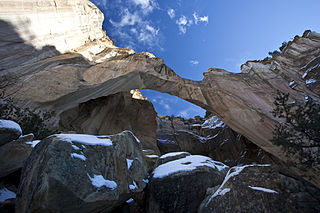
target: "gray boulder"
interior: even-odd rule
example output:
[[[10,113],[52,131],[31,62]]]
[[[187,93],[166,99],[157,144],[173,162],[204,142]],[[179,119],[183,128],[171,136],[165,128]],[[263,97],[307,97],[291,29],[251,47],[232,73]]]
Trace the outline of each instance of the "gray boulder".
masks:
[[[263,213],[284,212],[320,212],[320,190],[304,181],[294,178],[290,175],[287,175],[277,167],[271,165],[266,164],[262,165],[249,165],[232,167],[228,172],[222,184],[218,187],[214,189],[208,190],[207,196],[201,204],[199,209],[199,213],[223,212],[259,212]]]
[[[149,181],[146,198],[146,212],[158,213],[159,212],[164,212],[168,213],[173,212],[196,212],[201,202],[205,196],[207,188],[221,184],[228,167],[222,163],[214,161],[211,158],[199,155],[190,155],[182,158],[165,163],[155,168]]]
[[[25,161],[29,156],[33,148],[33,143],[34,145],[37,141],[33,142],[33,135],[31,134],[29,135],[23,136],[14,141],[12,141],[0,147],[0,178],[8,175],[22,168]]]
[[[146,187],[147,169],[144,161],[140,143],[130,131],[125,131],[119,134],[108,136],[97,136],[77,134],[59,134],[51,136],[43,140],[34,148],[23,169],[21,181],[17,195],[16,212],[108,212],[120,205],[130,198],[132,194],[140,192]]]
[[[16,122],[9,120],[0,120],[0,146],[17,139],[22,133],[21,127]]]

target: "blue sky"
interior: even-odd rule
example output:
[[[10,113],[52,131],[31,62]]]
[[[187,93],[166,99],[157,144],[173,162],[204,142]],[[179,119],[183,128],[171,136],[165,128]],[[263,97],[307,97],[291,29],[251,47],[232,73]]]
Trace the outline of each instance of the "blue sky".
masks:
[[[92,0],[106,16],[103,26],[110,38],[116,40],[116,45],[120,47],[132,48],[137,52],[148,51],[159,57],[180,76],[195,80],[201,80],[203,77],[202,73],[212,67],[225,69],[231,72],[240,72],[240,65],[248,60],[262,59],[268,56],[268,52],[278,49],[283,41],[292,40],[295,35],[301,35],[307,28],[320,33],[320,0],[314,0],[209,0]],[[144,89],[143,94],[153,103],[159,115],[177,115],[189,118],[198,115],[204,115],[204,110],[178,98],[168,95]]]

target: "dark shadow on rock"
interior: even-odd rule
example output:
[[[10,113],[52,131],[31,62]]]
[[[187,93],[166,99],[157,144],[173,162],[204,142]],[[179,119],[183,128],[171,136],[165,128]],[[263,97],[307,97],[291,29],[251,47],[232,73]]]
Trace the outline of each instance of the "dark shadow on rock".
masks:
[[[58,55],[61,53],[53,46],[45,46],[40,49],[36,49],[35,47],[31,45],[26,43],[26,42],[33,40],[35,37],[29,29],[30,24],[29,20],[20,21],[19,25],[23,26],[22,33],[29,41],[26,41],[20,36],[16,28],[10,23],[0,19],[0,76],[6,75],[8,73],[3,71],[5,70],[12,69],[29,63],[33,63],[40,60]]]

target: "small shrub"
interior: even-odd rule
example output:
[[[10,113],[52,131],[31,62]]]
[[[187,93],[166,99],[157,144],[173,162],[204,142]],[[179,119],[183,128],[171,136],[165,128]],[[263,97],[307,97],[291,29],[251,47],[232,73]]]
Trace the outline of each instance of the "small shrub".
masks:
[[[274,117],[283,118],[285,122],[278,124],[274,130],[273,134],[272,143],[281,147],[286,153],[287,157],[297,156],[300,163],[309,168],[316,164],[320,164],[320,115],[320,104],[315,102],[311,97],[306,97],[306,101],[301,103],[294,101],[289,102],[289,94],[285,94],[279,91],[274,103],[276,107],[272,112]]]

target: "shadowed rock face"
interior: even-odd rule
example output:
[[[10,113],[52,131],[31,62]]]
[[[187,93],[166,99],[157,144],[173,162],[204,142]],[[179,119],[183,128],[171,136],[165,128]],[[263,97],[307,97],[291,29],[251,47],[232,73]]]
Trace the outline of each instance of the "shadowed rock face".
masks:
[[[18,3],[12,3],[10,10],[17,8],[19,16],[6,13],[7,7],[1,7],[0,16],[4,21],[0,26],[0,32],[10,32],[11,37],[7,36],[8,41],[0,41],[1,50],[18,48],[21,59],[15,60],[15,51],[2,52],[1,57],[6,58],[6,64],[0,64],[2,82],[1,89],[4,96],[13,98],[16,103],[24,107],[39,108],[55,111],[57,115],[69,109],[89,100],[133,89],[151,89],[171,94],[196,104],[217,115],[230,127],[246,137],[264,150],[286,162],[286,157],[279,147],[273,145],[269,140],[272,136],[272,132],[278,121],[272,116],[273,102],[277,90],[289,93],[293,99],[302,100],[305,95],[309,95],[319,102],[319,73],[320,35],[312,32],[306,31],[302,37],[296,36],[294,40],[282,49],[282,53],[269,60],[248,62],[242,66],[242,73],[235,74],[219,69],[210,69],[205,73],[203,81],[194,81],[181,78],[165,65],[162,59],[154,57],[151,53],[134,54],[132,50],[118,48],[112,45],[108,37],[101,31],[102,15],[94,5],[84,0],[74,0],[64,4],[49,5],[50,1],[43,1],[48,14],[54,14],[56,10],[62,10],[76,19],[82,17],[86,20],[97,20],[92,26],[89,22],[80,22],[79,29],[84,29],[87,33],[95,35],[82,38],[81,42],[76,42],[80,39],[70,33],[66,33],[70,43],[75,42],[77,45],[67,45],[65,49],[61,48],[59,41],[40,43],[42,32],[47,32],[51,25],[42,25],[41,30],[35,28],[37,20],[32,19],[32,13],[22,9]],[[15,21],[21,16],[28,18],[30,25],[30,38],[38,38],[29,40],[21,36],[19,25]],[[304,175],[306,179],[320,186],[319,171],[319,166],[315,166],[312,170],[295,171]],[[70,32],[68,28],[73,22],[61,22],[59,38],[64,39],[63,32]],[[42,54],[46,48],[52,48],[49,54]],[[85,8],[79,13],[74,13],[78,7]],[[54,122],[60,121],[58,115]],[[29,8],[34,7],[30,2]],[[15,39],[10,40],[13,34]],[[43,40],[49,40],[44,36]],[[294,81],[293,86],[289,83]],[[306,81],[312,79],[317,81]],[[68,6],[69,10],[64,10]]]
[[[103,97],[80,104],[78,106],[63,112],[60,117],[60,128],[64,131],[73,131],[77,133],[82,133],[96,135],[114,134],[126,130],[131,130],[137,137],[141,141],[143,149],[150,149],[159,154],[159,151],[156,142],[156,131],[157,127],[156,118],[156,113],[151,102],[144,100],[133,98],[129,92],[124,92],[104,97]]]

